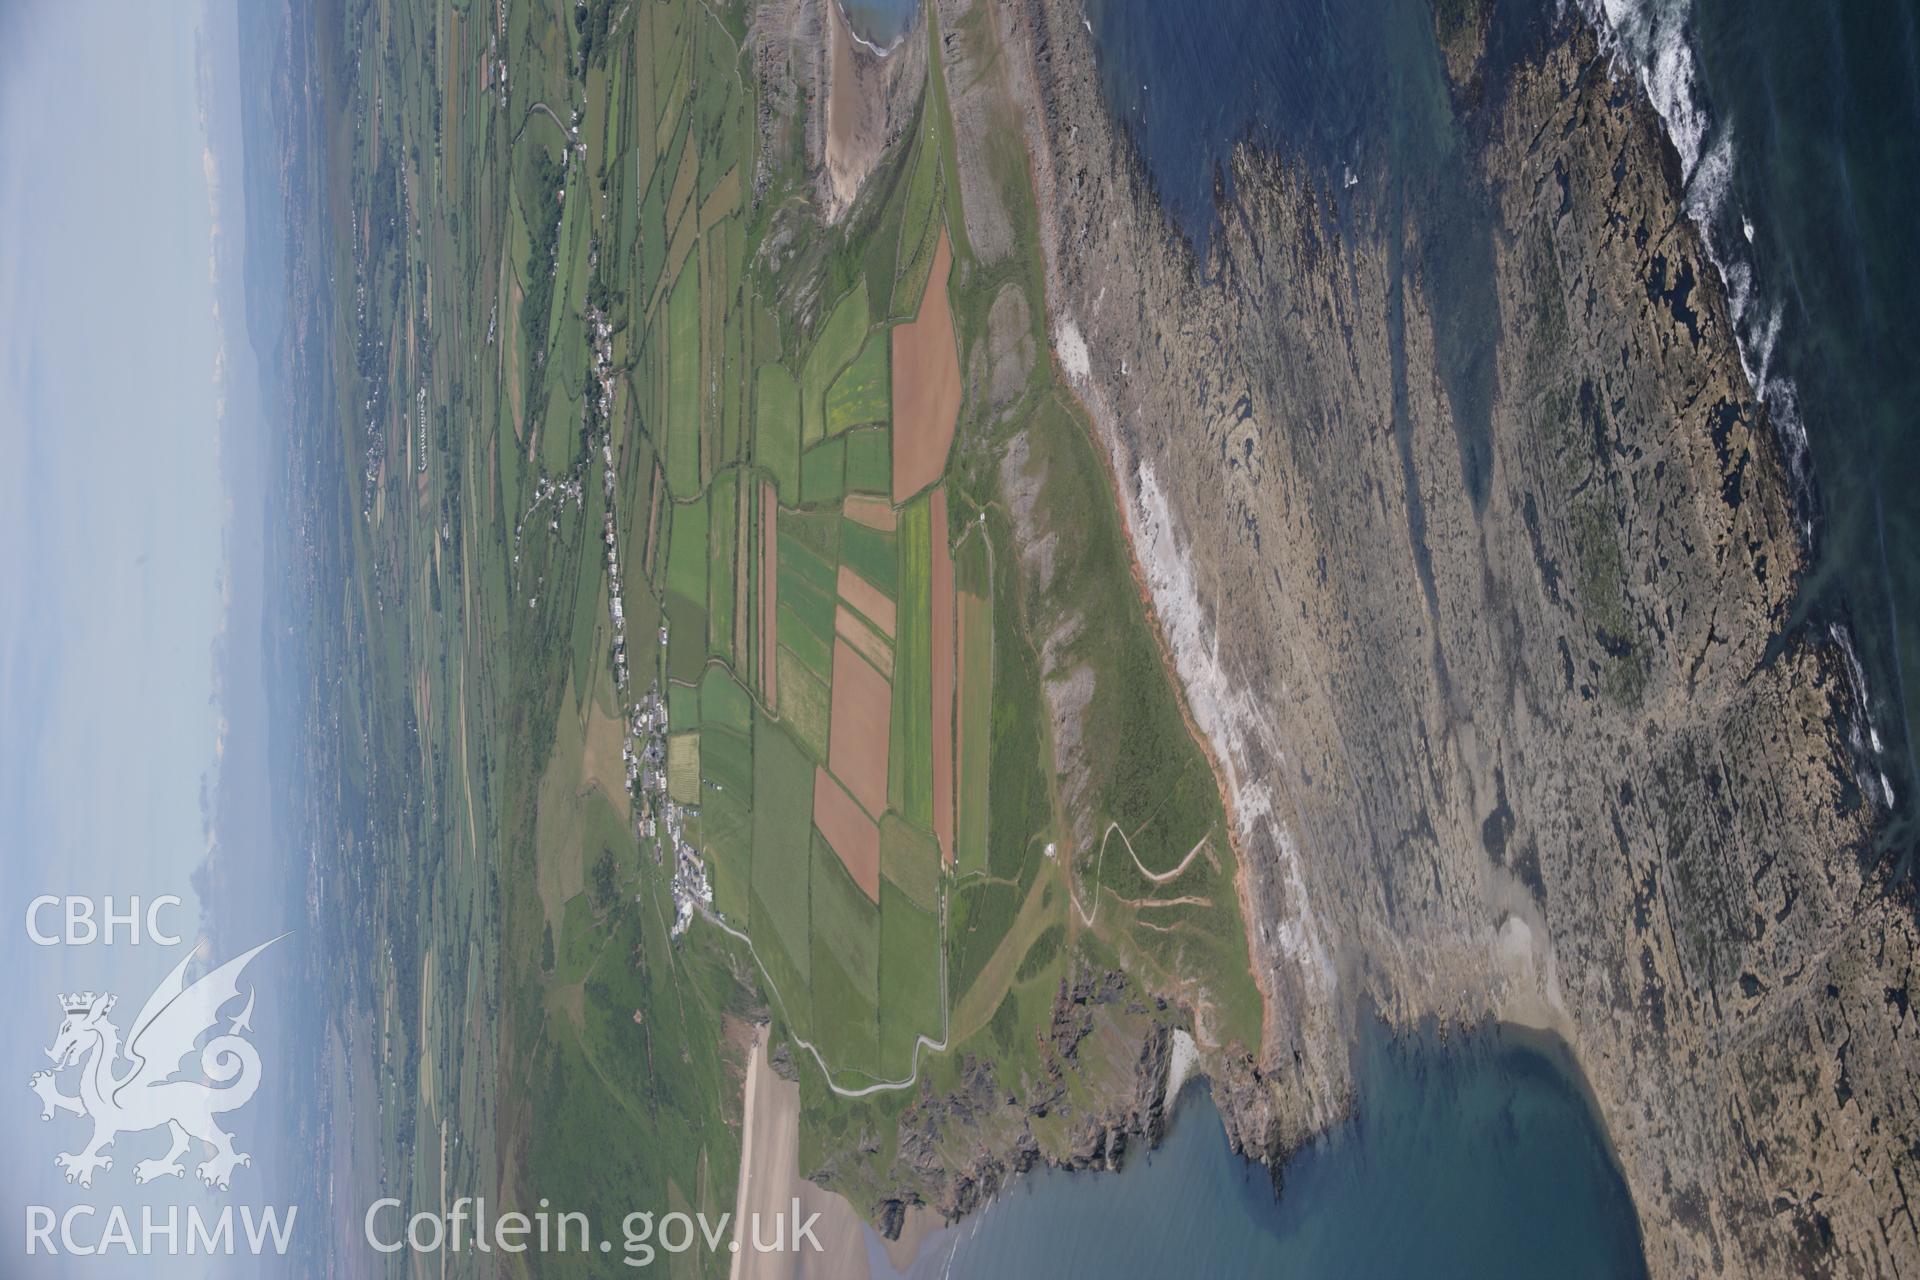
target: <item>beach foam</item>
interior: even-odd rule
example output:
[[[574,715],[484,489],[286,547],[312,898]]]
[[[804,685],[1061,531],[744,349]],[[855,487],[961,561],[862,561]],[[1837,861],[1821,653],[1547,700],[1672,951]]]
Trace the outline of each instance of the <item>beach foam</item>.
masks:
[[[1685,28],[1691,16],[1691,0],[1582,0],[1589,16],[1611,40],[1613,51],[1635,70],[1657,112],[1661,115],[1682,161],[1683,181],[1690,181],[1703,145],[1712,121],[1697,91],[1697,69]]]
[[[1242,778],[1239,765],[1250,756],[1249,740],[1258,740],[1263,757],[1280,762],[1288,758],[1281,733],[1243,680],[1225,668],[1216,632],[1196,589],[1189,551],[1151,463],[1143,459],[1136,465],[1134,498],[1126,507],[1130,534],[1195,721],[1216,749],[1237,822],[1245,837],[1264,836],[1279,856],[1292,911],[1278,923],[1278,937],[1283,951],[1322,994],[1331,994],[1338,977],[1316,920],[1292,833],[1276,808],[1270,778]],[[1254,922],[1263,930],[1272,922]]]
[[[1763,300],[1751,254],[1755,223],[1744,211],[1730,210],[1736,150],[1731,126],[1716,122],[1700,86],[1697,60],[1687,31],[1693,14],[1691,0],[1579,0],[1613,58],[1636,76],[1660,118],[1681,162],[1684,207],[1701,234],[1708,256],[1724,282],[1742,366],[1757,397],[1765,404],[1785,447],[1790,474],[1802,514],[1802,535],[1811,540],[1805,434],[1792,384],[1774,376],[1770,362],[1781,324],[1781,305]],[[1721,233],[1723,215],[1736,212],[1741,239],[1731,244]]]
[[[1697,61],[1687,32],[1692,12],[1691,0],[1581,0],[1583,11],[1595,25],[1615,62],[1633,72],[1660,118],[1681,162],[1684,206],[1701,233],[1710,257],[1727,285],[1730,307],[1741,342],[1743,362],[1758,394],[1764,397],[1773,319],[1749,324],[1756,295],[1752,262],[1727,252],[1717,233],[1720,217],[1731,197],[1735,150],[1731,127],[1716,124],[1699,83]],[[1739,218],[1746,241],[1752,242],[1751,219]],[[1754,335],[1762,339],[1757,351],[1749,351]]]
[[[1754,257],[1755,224],[1750,214],[1734,206],[1733,180],[1736,151],[1731,125],[1717,124],[1700,84],[1696,57],[1688,34],[1693,0],[1578,0],[1616,62],[1631,70],[1643,87],[1681,161],[1685,210],[1700,232],[1705,252],[1724,282],[1739,358],[1754,395],[1765,407],[1783,451],[1804,545],[1813,547],[1813,494],[1808,466],[1808,437],[1795,385],[1773,369],[1773,356],[1782,327],[1783,303],[1765,298]],[[1863,672],[1843,631],[1834,636],[1847,653],[1853,695],[1869,719],[1873,710]],[[1879,736],[1869,720],[1866,729],[1874,758],[1880,756]],[[1879,790],[1890,808],[1893,791],[1882,771]],[[1721,235],[1721,228],[1738,226],[1739,236]]]
[[[835,0],[849,37],[857,44],[878,58],[885,59],[903,44],[910,30],[917,7],[909,8],[900,21],[898,30],[884,45],[863,33],[859,18],[844,0]],[[861,6],[861,16],[868,17],[879,16],[869,11],[876,6]]]

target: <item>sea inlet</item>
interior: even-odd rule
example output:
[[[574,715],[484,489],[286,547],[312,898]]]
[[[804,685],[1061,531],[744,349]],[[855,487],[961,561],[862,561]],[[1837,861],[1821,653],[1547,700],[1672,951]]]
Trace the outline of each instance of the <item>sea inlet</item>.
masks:
[[[1285,1162],[1277,1180],[1268,1169],[1233,1152],[1204,1081],[1186,1087],[1162,1144],[1150,1152],[1137,1147],[1119,1173],[1039,1171],[1018,1178],[983,1213],[928,1240],[906,1275],[993,1280],[1168,1276],[1375,1277],[1636,1277],[1646,1275],[1637,1215],[1576,1071],[1559,1042],[1527,1031],[1497,1027],[1443,1038],[1430,1031],[1394,1038],[1376,1022],[1363,1030],[1355,1050],[1359,1096],[1351,1118]],[[870,1252],[875,1276],[893,1275],[876,1243]]]

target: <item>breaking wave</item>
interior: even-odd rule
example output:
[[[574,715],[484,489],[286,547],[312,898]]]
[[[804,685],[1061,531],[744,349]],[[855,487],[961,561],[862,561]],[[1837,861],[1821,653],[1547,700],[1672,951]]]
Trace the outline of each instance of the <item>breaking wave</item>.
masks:
[[[1638,78],[1680,159],[1684,207],[1699,231],[1708,257],[1723,281],[1741,364],[1757,399],[1765,406],[1785,456],[1802,540],[1810,551],[1814,543],[1816,503],[1808,466],[1808,439],[1795,384],[1772,367],[1782,323],[1783,303],[1763,292],[1752,246],[1755,232],[1751,214],[1737,207],[1733,189],[1735,141],[1731,124],[1716,120],[1702,88],[1690,32],[1693,0],[1576,0],[1612,58]],[[1829,637],[1843,653],[1854,696],[1866,719],[1866,743],[1855,743],[1862,756],[1875,761],[1879,797],[1891,808],[1894,799],[1891,785],[1877,764],[1882,751],[1881,737],[1871,722],[1873,704],[1848,628],[1838,623],[1829,626]]]
[[[1685,209],[1699,230],[1709,258],[1722,277],[1743,368],[1758,399],[1765,405],[1784,446],[1804,537],[1811,544],[1813,533],[1812,498],[1807,471],[1806,433],[1793,383],[1773,371],[1772,360],[1782,321],[1782,304],[1762,295],[1752,254],[1753,222],[1746,212],[1732,207],[1735,143],[1731,126],[1716,119],[1700,85],[1697,59],[1689,34],[1692,0],[1579,0],[1612,56],[1635,74],[1660,117],[1680,159]]]

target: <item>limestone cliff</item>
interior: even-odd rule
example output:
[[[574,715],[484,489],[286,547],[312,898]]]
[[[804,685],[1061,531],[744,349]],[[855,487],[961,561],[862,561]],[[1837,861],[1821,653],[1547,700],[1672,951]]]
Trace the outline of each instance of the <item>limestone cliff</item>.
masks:
[[[1504,92],[1478,101],[1467,175],[1492,229],[1476,267],[1489,309],[1484,348],[1463,353],[1443,313],[1460,271],[1376,181],[1329,191],[1282,158],[1242,150],[1234,162],[1238,206],[1199,265],[1149,195],[1136,155],[1105,113],[1079,0],[1029,0],[991,8],[1009,89],[1021,104],[1041,210],[1055,353],[1095,419],[1187,698],[1225,773],[1245,869],[1242,897],[1269,1013],[1257,1060],[1209,1062],[1234,1140],[1277,1159],[1350,1105],[1347,1047],[1356,1008],[1372,1001],[1393,1021],[1503,1018],[1554,1028],[1586,1072],[1639,1209],[1655,1274],[1914,1273],[1920,1254],[1906,1187],[1918,1183],[1913,908],[1880,881],[1867,852],[1876,814],[1855,781],[1847,740],[1857,711],[1841,654],[1788,616],[1805,559],[1773,437],[1742,376],[1720,286],[1679,203],[1677,164],[1650,108],[1571,15],[1521,63]]]

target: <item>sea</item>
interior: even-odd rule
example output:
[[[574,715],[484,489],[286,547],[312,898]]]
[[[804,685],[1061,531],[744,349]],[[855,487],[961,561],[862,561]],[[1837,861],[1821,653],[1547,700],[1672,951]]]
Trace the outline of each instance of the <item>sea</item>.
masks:
[[[1343,1276],[1627,1278],[1645,1275],[1639,1225],[1628,1192],[1563,1048],[1535,1034],[1497,1027],[1442,1039],[1430,1031],[1397,1039],[1372,1022],[1356,1050],[1360,1100],[1351,1119],[1283,1164],[1278,1192],[1269,1169],[1232,1152],[1204,1081],[1186,1087],[1161,1146],[1136,1152],[1119,1173],[1038,1172],[1021,1177],[983,1212],[927,1242],[907,1274],[915,1280],[1058,1280],[1074,1277],[1257,1276],[1313,1278]],[[874,1275],[892,1275],[876,1248]]]
[[[841,5],[842,12],[855,36],[875,50],[889,51],[903,39],[919,13],[920,0],[834,0]]]
[[[1861,802],[1884,813],[1882,845],[1870,854],[1896,879],[1915,874],[1915,723],[1920,704],[1920,368],[1920,10],[1909,0],[1575,0],[1621,74],[1638,80],[1665,121],[1685,179],[1687,211],[1702,228],[1731,301],[1746,367],[1788,458],[1812,568],[1781,642],[1797,635],[1834,640],[1848,653],[1867,715],[1852,727]],[[1504,1027],[1443,1039],[1426,1032],[1397,1041],[1375,1026],[1360,1033],[1356,1114],[1284,1165],[1278,1179],[1232,1152],[1204,1084],[1188,1086],[1163,1144],[1112,1174],[1041,1172],[1021,1177],[980,1215],[932,1239],[907,1274],[951,1277],[1239,1275],[1630,1276],[1645,1274],[1637,1218],[1576,1069],[1554,1042]],[[1204,269],[1209,242],[1236,207],[1228,156],[1244,140],[1283,153],[1335,193],[1373,182],[1389,218],[1411,209],[1456,276],[1432,292],[1450,311],[1436,328],[1463,336],[1439,355],[1459,422],[1461,482],[1483,501],[1491,375],[1471,334],[1485,331],[1491,214],[1456,162],[1476,126],[1454,112],[1433,30],[1434,0],[1207,0],[1087,0],[1107,105],[1132,138],[1154,190]],[[1497,102],[1507,73],[1565,18],[1558,2],[1491,0],[1484,102]],[[875,1275],[893,1275],[874,1249]]]
[[[1875,857],[1904,888],[1912,886],[1920,840],[1915,728],[1920,706],[1920,443],[1914,428],[1920,397],[1920,323],[1912,306],[1920,281],[1920,9],[1908,0],[1589,0],[1620,62],[1632,68],[1665,120],[1686,177],[1688,212],[1703,229],[1729,295],[1747,373],[1768,406],[1793,468],[1803,533],[1815,553],[1792,626],[1823,632],[1847,650],[1869,715],[1851,728],[1864,796],[1886,817]]]

